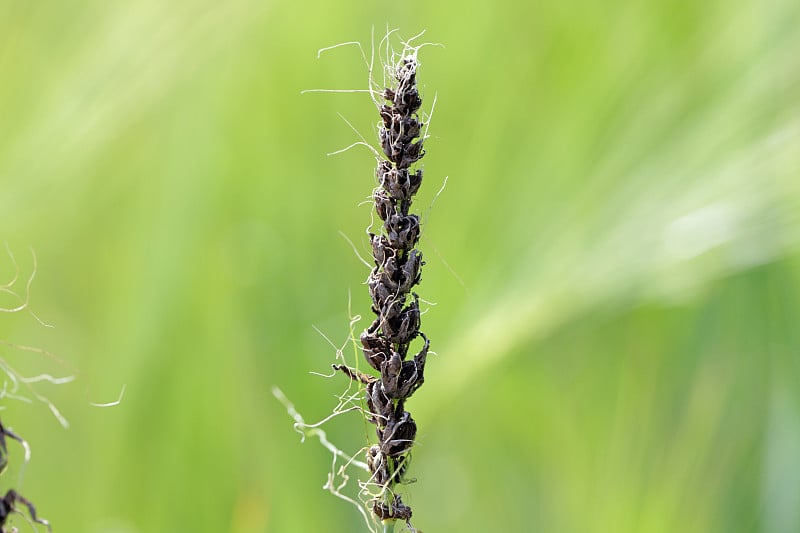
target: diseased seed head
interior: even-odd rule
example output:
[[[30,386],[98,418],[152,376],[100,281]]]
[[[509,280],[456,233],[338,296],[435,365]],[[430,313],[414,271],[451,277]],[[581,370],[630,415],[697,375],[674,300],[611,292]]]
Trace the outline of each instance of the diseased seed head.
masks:
[[[423,123],[417,113],[422,103],[416,81],[418,63],[415,54],[404,56],[392,72],[396,85],[380,92],[385,102],[379,106],[379,142],[386,158],[379,161],[375,173],[378,184],[372,194],[375,210],[382,223],[382,232],[369,234],[374,264],[367,281],[375,319],[360,337],[363,354],[368,364],[380,373],[380,378],[369,378],[352,369],[343,371],[353,379],[365,384],[367,418],[376,428],[378,443],[367,450],[367,465],[372,475],[371,481],[385,488],[372,502],[373,513],[381,520],[410,520],[412,511],[391,488],[404,479],[410,451],[416,438],[417,426],[410,413],[404,410],[406,402],[424,382],[424,372],[430,341],[420,330],[421,315],[418,296],[411,290],[419,283],[424,262],[421,253],[415,247],[419,241],[421,228],[419,216],[410,212],[413,197],[419,190],[423,177],[423,170],[410,168],[424,156],[422,133]],[[407,360],[410,343],[419,336],[424,339],[423,349]]]

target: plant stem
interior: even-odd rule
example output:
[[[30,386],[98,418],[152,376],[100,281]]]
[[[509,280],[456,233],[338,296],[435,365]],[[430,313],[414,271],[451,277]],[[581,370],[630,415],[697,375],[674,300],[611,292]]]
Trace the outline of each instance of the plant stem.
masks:
[[[394,533],[394,528],[396,521],[397,520],[392,519],[391,520],[387,520],[383,521],[383,533]]]

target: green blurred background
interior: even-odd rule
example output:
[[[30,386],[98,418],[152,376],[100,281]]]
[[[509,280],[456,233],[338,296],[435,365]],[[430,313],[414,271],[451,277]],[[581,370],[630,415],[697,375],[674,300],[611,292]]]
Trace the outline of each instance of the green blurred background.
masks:
[[[2,420],[29,441],[34,456],[21,473],[22,449],[11,443],[12,468],[0,478],[0,490],[17,487],[60,532],[363,532],[357,511],[322,490],[331,456],[312,439],[303,445],[270,387],[279,386],[310,422],[327,416],[345,383],[308,374],[328,368],[336,353],[312,325],[341,345],[348,337],[348,293],[354,314],[369,315],[365,268],[339,231],[366,257],[374,160],[365,147],[326,157],[359,139],[337,112],[371,140],[378,118],[367,94],[299,94],[304,89],[366,89],[367,71],[355,46],[315,56],[319,48],[382,34],[387,26],[446,45],[422,49],[420,79],[427,110],[437,94],[417,208],[423,215],[425,266],[419,294],[432,303],[422,321],[438,355],[429,359],[427,382],[408,405],[420,427],[408,497],[418,527],[430,532],[800,532],[800,3],[792,0],[697,1],[446,2],[94,1],[39,2],[3,0],[0,7],[0,237],[8,242],[25,279],[34,269],[29,246],[39,259],[29,306],[51,329],[26,313],[0,315],[0,340],[50,351],[54,356],[3,345],[0,358],[23,374],[77,375],[70,385],[36,384],[36,390],[53,400],[72,425],[64,430],[45,405],[4,398]],[[352,413],[327,426],[331,439],[349,451],[364,445],[364,424]],[[89,404],[115,400],[126,385],[121,406],[102,409]],[[3,255],[0,280],[13,276],[13,263]]]

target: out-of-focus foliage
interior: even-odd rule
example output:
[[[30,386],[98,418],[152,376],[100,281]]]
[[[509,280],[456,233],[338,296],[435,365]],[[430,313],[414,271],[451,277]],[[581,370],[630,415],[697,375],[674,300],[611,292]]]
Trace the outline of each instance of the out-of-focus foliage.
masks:
[[[21,474],[22,450],[12,445],[12,469],[0,478],[1,490],[16,486],[60,532],[253,531],[359,531],[364,526],[355,510],[321,490],[331,459],[314,441],[301,445],[284,409],[269,393],[278,384],[310,421],[325,417],[345,383],[308,374],[328,369],[335,352],[311,325],[341,344],[348,336],[348,290],[354,314],[369,316],[365,269],[339,230],[365,255],[374,162],[369,150],[358,147],[337,156],[325,156],[360,139],[336,113],[372,140],[378,116],[367,94],[303,94],[301,89],[365,89],[369,73],[354,45],[315,55],[332,44],[381,36],[387,26],[446,45],[422,49],[420,78],[428,111],[436,96],[419,205],[425,223],[422,248],[427,260],[419,292],[432,305],[422,322],[439,356],[430,358],[426,386],[411,401],[420,428],[408,498],[424,531],[673,532],[800,531],[800,256],[800,4],[791,0],[727,1],[421,2],[120,1],[35,2],[10,0],[0,6],[0,229],[26,278],[34,268],[26,249],[35,248],[39,268],[30,292],[30,307],[51,329],[25,313],[0,315],[0,340],[47,350],[54,356],[2,345],[0,358],[24,374],[77,375],[70,385],[37,384],[72,423],[65,431],[43,404],[3,399],[2,420],[31,443],[32,459]],[[364,426],[354,413],[331,424],[330,437],[348,450],[364,445]],[[89,405],[115,400],[124,384],[122,405],[104,409]],[[14,275],[11,259],[1,259],[1,281]]]

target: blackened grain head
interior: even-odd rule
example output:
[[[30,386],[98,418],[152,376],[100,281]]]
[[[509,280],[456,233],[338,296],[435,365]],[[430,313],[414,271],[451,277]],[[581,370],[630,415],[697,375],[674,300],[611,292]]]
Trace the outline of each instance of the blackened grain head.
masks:
[[[412,249],[418,241],[420,228],[418,216],[414,214],[408,215],[399,215],[395,214],[387,219],[384,224],[387,234],[387,238],[392,248],[405,251]]]
[[[391,343],[383,336],[375,332],[364,331],[361,336],[362,350],[365,358],[372,368],[379,371],[383,363],[388,360],[392,353]]]
[[[396,214],[396,203],[394,199],[389,196],[385,189],[379,188],[374,191],[373,195],[376,211],[381,220],[385,221],[390,217]]]
[[[369,420],[375,425],[379,443],[367,451],[367,462],[373,481],[390,489],[372,501],[373,511],[382,520],[400,519],[410,521],[411,510],[390,488],[396,483],[402,482],[410,452],[417,432],[416,422],[404,408],[406,400],[423,384],[426,358],[430,344],[426,336],[419,331],[421,315],[417,295],[410,291],[421,279],[422,255],[415,247],[419,240],[421,230],[419,216],[409,213],[413,197],[419,190],[423,177],[422,169],[409,169],[424,156],[422,129],[424,125],[417,114],[422,102],[417,85],[417,70],[416,49],[409,49],[414,53],[404,56],[394,70],[395,86],[384,90],[381,94],[385,101],[379,108],[379,141],[386,158],[379,161],[375,172],[379,185],[372,194],[376,212],[383,223],[382,235],[369,234],[375,266],[367,281],[372,302],[372,310],[378,316],[360,337],[364,355],[369,365],[380,372],[380,378],[366,382],[366,398]],[[412,358],[406,360],[410,345],[417,336],[423,336],[425,346]]]
[[[396,344],[406,344],[413,340],[418,334],[420,323],[420,312],[418,303],[416,298],[395,317],[385,320],[382,325],[382,331],[389,341]]]
[[[382,520],[398,519],[407,521],[410,521],[412,514],[411,508],[404,504],[403,504],[399,495],[393,495],[391,504],[388,504],[379,499],[373,500],[373,512]]]

